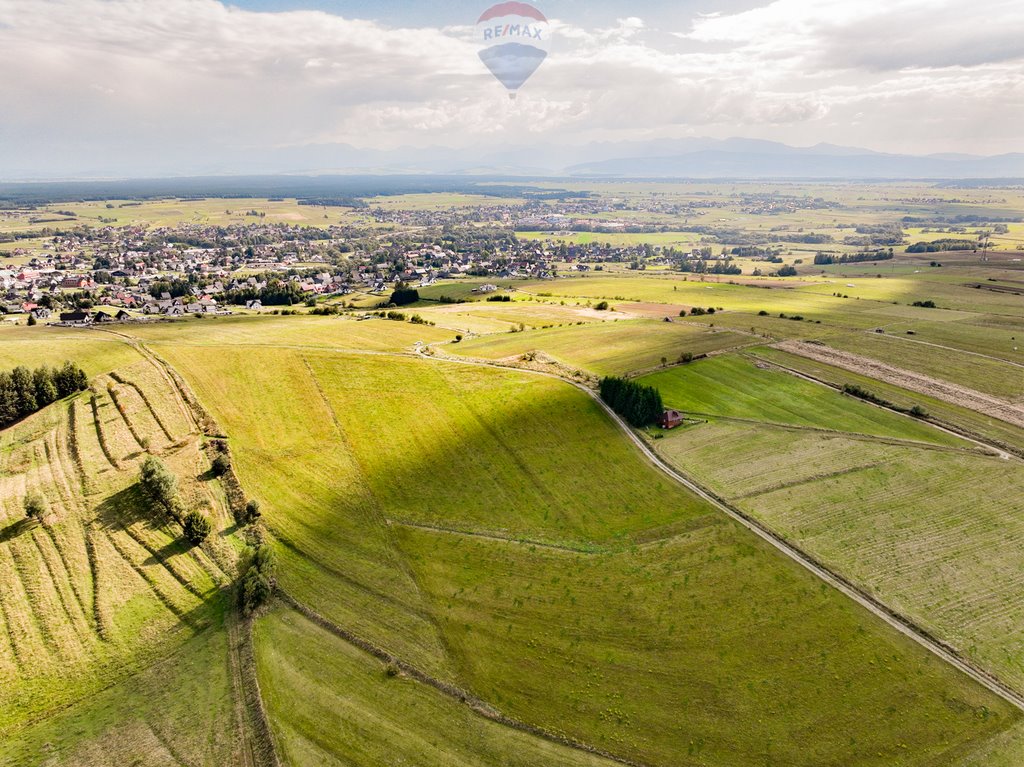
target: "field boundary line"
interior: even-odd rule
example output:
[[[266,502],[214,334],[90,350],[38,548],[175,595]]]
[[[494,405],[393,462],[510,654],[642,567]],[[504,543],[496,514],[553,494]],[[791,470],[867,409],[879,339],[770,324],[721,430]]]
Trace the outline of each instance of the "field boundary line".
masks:
[[[892,446],[946,452],[977,454],[975,449],[926,442],[896,437],[891,437],[810,426],[783,423],[686,410],[688,414],[700,417],[748,424],[790,431],[810,432],[830,436],[843,437],[862,442],[875,442]],[[939,428],[931,422],[914,419],[934,427]],[[882,409],[901,415],[896,411],[882,407]]]
[[[382,662],[395,666],[402,673],[413,680],[429,686],[446,696],[465,705],[476,714],[488,720],[547,741],[609,760],[627,767],[650,767],[646,764],[616,755],[570,737],[510,717],[483,700],[461,688],[436,678],[329,620],[296,600],[279,587],[275,593],[279,600],[325,630]]]
[[[1024,458],[1024,451],[1009,445],[973,433],[966,429],[936,419],[929,415],[925,422],[937,429],[972,442],[986,449],[997,457],[1007,460],[1012,456],[1019,459]],[[841,392],[842,387],[776,361],[748,354],[744,355],[772,365],[794,376],[833,390]],[[899,411],[881,404],[867,400],[860,400],[868,404],[886,411],[906,417],[913,417]],[[945,404],[961,408],[980,415],[987,415],[962,406],[946,402]],[[812,359],[841,371],[846,369]],[[909,392],[913,391],[895,384],[888,384]],[[867,378],[872,377],[847,371],[855,375],[861,375]]]
[[[975,665],[956,649],[866,592],[756,519],[742,511],[714,492],[705,488],[674,467],[655,451],[616,413],[592,390],[577,382],[560,378],[554,374],[527,370],[535,374],[559,379],[579,389],[597,402],[648,460],[664,473],[712,505],[774,547],[779,551],[912,640],[1020,710],[1024,711],[1024,696],[991,673]],[[447,359],[452,363],[509,369],[485,362]],[[420,352],[425,359],[432,359],[429,354]]]
[[[447,526],[393,519],[388,518],[386,524],[444,534],[482,539],[496,542],[517,544],[527,546],[550,549],[569,553],[587,555],[605,553],[607,549],[601,548],[589,548],[585,545],[574,547],[569,545],[546,542],[495,533],[466,530]]]

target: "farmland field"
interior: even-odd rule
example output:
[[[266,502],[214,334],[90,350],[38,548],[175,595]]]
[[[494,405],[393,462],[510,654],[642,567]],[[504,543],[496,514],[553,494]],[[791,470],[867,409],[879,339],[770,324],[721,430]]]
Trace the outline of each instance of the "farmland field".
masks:
[[[23,767],[272,767],[414,765],[632,767],[1016,767],[1024,761],[1024,426],[1014,420],[1024,403],[1024,262],[1021,190],[899,184],[546,181],[527,182],[446,184],[444,193],[382,194],[307,206],[294,197],[100,199],[100,195],[0,209],[0,371],[79,363],[86,387],[33,412],[23,375],[0,380],[0,567],[0,763]],[[649,414],[634,428],[629,403],[600,400],[601,376],[621,376],[626,393],[648,385],[685,419],[670,431]],[[36,302],[62,310],[130,307],[145,319],[78,328],[46,316],[30,328],[26,311]],[[139,470],[153,457],[175,478],[173,503],[144,490]],[[907,254],[907,244],[955,237],[990,242],[989,250]],[[211,523],[209,535],[189,541],[183,515],[191,510]],[[108,272],[89,289],[63,287],[65,274]],[[179,298],[211,309],[172,317]]]
[[[446,348],[456,354],[495,360],[517,356],[532,351],[541,351],[568,365],[579,367],[598,374],[620,374],[657,367],[664,357],[674,362],[684,353],[699,355],[753,343],[754,339],[738,333],[696,327],[680,322],[668,323],[651,320],[624,320],[616,322],[606,322],[594,327],[574,326],[486,336]]]

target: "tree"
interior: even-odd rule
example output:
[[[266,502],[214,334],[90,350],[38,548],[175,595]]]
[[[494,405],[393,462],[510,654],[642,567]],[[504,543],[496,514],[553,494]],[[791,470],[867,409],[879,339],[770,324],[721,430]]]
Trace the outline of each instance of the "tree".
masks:
[[[41,522],[45,516],[47,509],[45,501],[41,496],[35,493],[31,493],[25,498],[24,505],[24,509],[27,517],[36,521]]]
[[[140,468],[140,484],[153,501],[160,504],[173,515],[175,508],[174,502],[177,494],[177,479],[156,456],[148,456]]]
[[[409,287],[405,282],[400,282],[396,284],[395,289],[390,298],[389,303],[393,304],[397,306],[402,306],[415,303],[421,299],[417,290]]]
[[[39,408],[45,407],[58,399],[58,392],[54,380],[54,371],[44,366],[35,370],[33,374],[33,382],[37,404]]]
[[[84,371],[74,363],[70,361],[66,361],[62,367],[53,374],[54,382],[60,398],[65,397],[78,391],[82,391],[88,388],[88,378]]]
[[[5,426],[15,421],[19,417],[17,399],[14,389],[13,381],[10,374],[6,372],[0,372],[0,427]]]
[[[243,568],[244,574],[241,581],[239,592],[239,599],[244,611],[250,613],[257,609],[269,599],[275,585],[276,567],[276,558],[272,549],[264,544],[259,546],[248,555],[248,566]]]
[[[27,321],[27,325],[29,326],[33,326],[37,325],[37,320],[35,316],[35,315],[30,313]]]
[[[38,408],[33,380],[31,372],[25,366],[18,366],[12,371],[11,375],[19,417],[23,417],[35,412]]]
[[[208,518],[198,511],[193,510],[186,515],[183,521],[183,530],[185,538],[193,545],[199,545],[207,538],[212,531],[212,526]]]

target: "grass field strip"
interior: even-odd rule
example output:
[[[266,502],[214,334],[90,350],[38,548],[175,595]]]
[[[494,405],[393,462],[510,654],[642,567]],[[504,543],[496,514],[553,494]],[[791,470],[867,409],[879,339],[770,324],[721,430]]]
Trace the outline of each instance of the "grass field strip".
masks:
[[[975,435],[962,430],[945,423],[939,423],[930,418],[928,422],[934,428],[977,444],[990,454],[1004,460],[1019,459],[1024,459],[1024,455],[1009,451],[1007,448],[989,442]],[[841,387],[828,382],[801,371],[788,367],[774,360],[765,360],[759,357],[753,356],[752,358],[765,362],[803,380],[823,386],[830,389],[841,391]],[[865,400],[868,404],[905,417],[912,417],[905,414]]]

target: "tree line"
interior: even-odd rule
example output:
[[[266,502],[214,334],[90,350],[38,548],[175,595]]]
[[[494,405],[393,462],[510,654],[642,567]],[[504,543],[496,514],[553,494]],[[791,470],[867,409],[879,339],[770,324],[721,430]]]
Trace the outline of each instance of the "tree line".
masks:
[[[642,427],[657,422],[664,410],[661,395],[657,389],[620,377],[603,377],[599,383],[600,398],[634,427]]]
[[[0,428],[3,428],[37,411],[58,400],[88,387],[88,377],[78,365],[67,360],[61,368],[44,366],[31,370],[24,366],[19,366],[10,371],[0,371]]]

